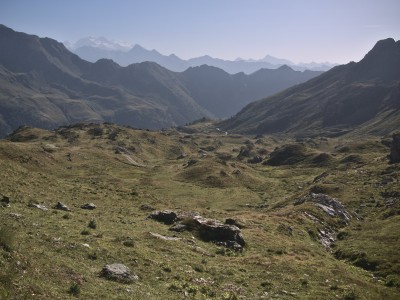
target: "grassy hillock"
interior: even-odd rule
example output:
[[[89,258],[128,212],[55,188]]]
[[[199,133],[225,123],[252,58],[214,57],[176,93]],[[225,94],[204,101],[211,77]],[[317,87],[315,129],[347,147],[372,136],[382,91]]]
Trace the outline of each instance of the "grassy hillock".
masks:
[[[217,130],[206,120],[182,131],[172,130],[158,132],[139,130],[107,124],[80,124],[49,131],[26,127],[20,128],[0,144],[0,299],[11,299],[257,299],[398,299],[400,294],[400,266],[398,254],[400,243],[400,165],[388,163],[389,145],[374,137],[354,140],[319,138],[307,139],[300,142],[271,136],[251,136],[231,135]],[[194,231],[170,232],[170,226],[147,217],[155,210],[170,210],[178,212],[195,212],[206,218],[229,222],[240,227],[245,243],[244,251],[236,251],[209,241],[202,241]],[[125,264],[138,279],[128,283],[109,280],[101,275],[103,266],[115,263]],[[71,211],[55,209],[58,202],[65,204]],[[91,202],[97,207],[91,211],[80,207]],[[269,163],[278,153],[280,163]]]

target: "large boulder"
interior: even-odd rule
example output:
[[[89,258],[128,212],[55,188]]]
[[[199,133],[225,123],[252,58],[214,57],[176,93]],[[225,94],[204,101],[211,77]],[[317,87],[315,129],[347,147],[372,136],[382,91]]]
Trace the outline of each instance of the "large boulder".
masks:
[[[206,241],[210,241],[229,247],[238,248],[238,246],[243,247],[245,246],[245,242],[240,230],[237,226],[233,225],[224,224],[218,220],[212,219],[203,218],[202,216],[195,216],[188,222],[190,229],[195,229],[198,233],[201,239]]]
[[[393,140],[391,146],[391,151],[389,156],[390,162],[391,163],[400,163],[400,133],[395,133],[397,134],[393,134]]]
[[[131,274],[131,270],[126,266],[122,264],[118,263],[113,263],[115,264],[105,265],[103,268],[101,272],[101,276],[111,280],[123,283],[131,283],[136,280],[138,280],[138,276],[136,275]]]
[[[223,223],[218,220],[205,218],[194,212],[177,212],[169,210],[165,210],[163,211],[156,211],[151,214],[149,218],[156,220],[165,224],[175,224],[169,229],[173,231],[180,232],[187,230],[196,232],[199,238],[205,241],[209,241],[236,250],[242,250],[245,245],[244,239],[238,226],[231,224]]]

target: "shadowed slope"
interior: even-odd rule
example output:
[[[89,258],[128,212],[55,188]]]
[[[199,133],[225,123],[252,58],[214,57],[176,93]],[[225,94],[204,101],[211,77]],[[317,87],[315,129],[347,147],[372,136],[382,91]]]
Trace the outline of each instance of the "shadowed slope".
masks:
[[[153,63],[144,63],[123,68],[110,61],[101,60],[93,64],[85,61],[70,52],[60,43],[53,40],[16,32],[2,25],[0,31],[0,86],[1,90],[0,103],[0,135],[4,135],[22,124],[27,124],[47,128],[79,121],[112,121],[117,123],[146,128],[159,128],[183,124],[211,114],[202,108],[193,100],[175,77],[175,74]]]
[[[2,46],[0,52],[0,136],[4,136],[22,124],[47,128],[53,128],[57,126],[77,122],[96,122],[109,121],[120,124],[143,128],[157,129],[185,124],[204,117],[229,117],[251,101],[269,95],[289,86],[303,82],[321,73],[319,72],[297,72],[287,67],[276,70],[262,70],[250,75],[241,74],[231,75],[216,68],[205,66],[190,69],[186,72],[176,73],[150,62],[145,62],[122,67],[108,59],[101,59],[94,63],[87,62],[67,50],[63,45],[54,40],[16,32],[4,26],[0,26],[0,41]]]
[[[221,127],[229,130],[252,133],[288,133],[300,136],[310,136],[319,134],[330,135],[342,134],[354,129],[360,133],[383,134],[391,132],[400,126],[399,110],[400,106],[400,42],[388,39],[379,42],[360,62],[339,66],[303,84],[288,89],[271,97],[250,104],[233,118],[223,123]]]

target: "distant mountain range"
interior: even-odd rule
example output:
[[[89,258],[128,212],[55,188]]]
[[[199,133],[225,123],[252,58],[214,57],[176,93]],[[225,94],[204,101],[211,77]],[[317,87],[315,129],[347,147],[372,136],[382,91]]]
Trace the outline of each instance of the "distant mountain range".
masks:
[[[283,65],[287,65],[296,70],[302,71],[307,70],[322,71],[326,71],[336,65],[328,62],[322,63],[305,63],[295,64],[289,60],[277,58],[267,55],[264,58],[257,60],[252,59],[246,60],[239,58],[233,61],[214,58],[207,55],[187,60],[184,60],[173,54],[168,56],[161,54],[155,50],[148,50],[138,45],[132,46],[116,42],[110,41],[103,37],[96,38],[90,37],[81,39],[74,44],[66,42],[65,45],[73,52],[82,58],[88,61],[95,62],[100,59],[105,58],[111,59],[122,66],[128,66],[129,64],[147,61],[155,62],[168,69],[173,71],[180,72],[192,67],[206,65],[217,67],[231,74],[242,72],[250,74],[264,68],[275,69]]]
[[[246,105],[255,100],[263,98],[267,95],[271,95],[283,90],[288,87],[304,82],[323,73],[316,71],[296,71],[285,65],[282,66],[277,69],[262,69],[249,75],[243,73],[239,73],[232,75],[218,68],[205,65],[198,67],[192,67],[183,72],[177,74],[177,76],[189,92],[195,101],[214,115],[219,118],[224,118],[231,117]]]
[[[156,129],[184,124],[205,117],[230,117],[252,101],[275,93],[293,85],[302,83],[322,73],[313,71],[295,71],[286,65],[273,70],[260,70],[250,75],[242,73],[231,75],[217,68],[208,66],[192,67],[181,73],[171,71],[153,62],[146,62],[122,67],[109,59],[102,59],[94,63],[86,61],[66,49],[64,45],[50,38],[43,38],[14,31],[0,24],[0,136],[4,136],[22,124],[44,128],[53,128],[57,126],[79,122],[101,122],[105,121],[142,128]]]
[[[373,134],[378,135],[387,134],[400,129],[400,42],[392,39],[386,39],[378,42],[372,50],[358,63],[352,62],[345,65],[338,66],[307,82],[293,87],[265,99],[249,104],[234,117],[219,125],[226,130],[245,133],[260,134],[282,133],[297,136],[315,136],[319,135],[336,136],[350,132],[354,134]]]

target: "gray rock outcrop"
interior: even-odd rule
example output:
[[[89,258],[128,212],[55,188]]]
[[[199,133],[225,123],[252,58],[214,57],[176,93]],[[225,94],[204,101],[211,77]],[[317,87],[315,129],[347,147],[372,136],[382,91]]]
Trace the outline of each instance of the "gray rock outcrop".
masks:
[[[218,244],[236,250],[242,250],[245,245],[246,244],[238,226],[231,224],[223,223],[218,220],[205,218],[194,212],[177,212],[169,210],[163,211],[155,211],[148,217],[168,225],[175,224],[169,229],[178,232],[184,231],[186,230],[195,232],[200,239]]]
[[[189,220],[186,225],[192,230],[196,230],[199,234],[200,238],[206,241],[211,241],[224,246],[234,248],[238,250],[245,246],[245,242],[240,230],[237,226],[233,225],[224,224],[218,220],[205,218],[201,216],[196,216]]]
[[[325,194],[319,194],[311,193],[310,198],[311,196],[311,201],[315,202],[317,207],[319,207],[329,215],[329,216],[334,217],[336,216],[343,220],[346,224],[347,223],[349,222],[351,218],[349,213],[346,210],[344,206],[338,199],[334,198],[331,197]]]
[[[123,283],[131,283],[136,280],[138,280],[138,276],[136,275],[131,274],[131,270],[126,266],[122,264],[118,263],[113,263],[115,264],[105,265],[103,268],[101,272],[101,276],[107,279]]]

